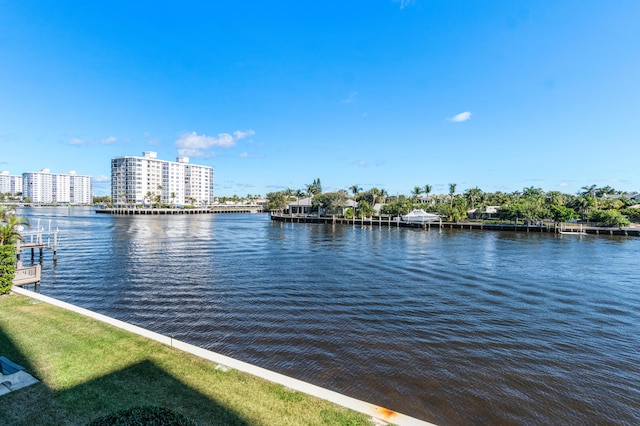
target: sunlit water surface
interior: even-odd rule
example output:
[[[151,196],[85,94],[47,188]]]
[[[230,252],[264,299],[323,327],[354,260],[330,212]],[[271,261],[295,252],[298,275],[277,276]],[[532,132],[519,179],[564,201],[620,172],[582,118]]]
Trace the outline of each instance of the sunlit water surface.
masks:
[[[18,211],[36,224],[61,230],[55,267],[49,251],[45,253],[41,293],[285,374],[441,425],[494,424],[640,424],[640,238],[559,236],[508,232],[431,230],[276,223],[263,214],[231,214],[121,217],[95,214],[90,208],[30,208]]]

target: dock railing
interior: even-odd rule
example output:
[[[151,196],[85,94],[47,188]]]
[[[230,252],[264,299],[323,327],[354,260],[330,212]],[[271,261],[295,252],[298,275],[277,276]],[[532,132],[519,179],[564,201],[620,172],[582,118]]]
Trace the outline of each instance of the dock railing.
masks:
[[[30,284],[39,283],[41,280],[41,264],[36,264],[31,266],[21,267],[16,268],[13,283],[14,285],[19,286]]]

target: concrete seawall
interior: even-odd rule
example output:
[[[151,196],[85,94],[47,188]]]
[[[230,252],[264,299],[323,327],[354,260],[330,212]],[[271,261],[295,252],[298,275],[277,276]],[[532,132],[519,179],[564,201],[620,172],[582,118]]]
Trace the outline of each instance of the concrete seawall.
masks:
[[[126,215],[188,215],[203,214],[226,213],[259,213],[263,211],[262,206],[258,205],[223,205],[219,206],[211,206],[204,208],[148,208],[126,207],[99,208],[94,211],[99,214]]]
[[[379,422],[390,423],[403,426],[436,426],[431,423],[396,412],[392,410],[349,397],[327,389],[305,382],[220,354],[172,338],[80,307],[37,293],[14,286],[12,292],[26,296],[83,315],[180,350],[229,368],[235,369],[309,395],[320,398],[344,407],[370,416]]]
[[[271,220],[280,222],[295,223],[338,224],[356,226],[389,227],[417,228],[429,230],[434,229],[488,230],[495,231],[506,231],[536,233],[560,233],[562,229],[576,234],[580,232],[592,235],[608,235],[640,237],[640,228],[619,228],[584,226],[580,227],[572,224],[563,228],[551,224],[533,225],[498,224],[475,222],[437,222],[411,223],[388,219],[350,219],[327,216],[285,215],[271,214]]]

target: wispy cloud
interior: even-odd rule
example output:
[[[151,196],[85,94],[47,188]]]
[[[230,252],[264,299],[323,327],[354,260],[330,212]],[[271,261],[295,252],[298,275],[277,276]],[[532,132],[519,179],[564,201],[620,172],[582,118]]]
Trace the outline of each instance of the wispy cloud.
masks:
[[[471,112],[466,111],[461,113],[460,113],[448,119],[450,121],[455,123],[464,122],[470,119],[472,114]]]
[[[254,130],[246,130],[242,131],[238,130],[232,134],[226,133],[221,133],[216,136],[199,135],[195,132],[181,135],[175,144],[179,151],[179,155],[200,158],[208,158],[216,155],[211,150],[216,148],[223,149],[227,149],[236,145],[238,141],[255,134]]]
[[[355,101],[358,94],[358,92],[356,91],[354,91],[350,93],[348,97],[342,100],[341,101],[342,104],[351,104]]]
[[[110,136],[104,139],[103,139],[98,142],[94,141],[89,141],[76,137],[71,138],[68,143],[70,145],[79,146],[83,146],[106,145],[111,145],[115,143],[118,139],[114,136]]]
[[[93,181],[96,182],[110,182],[112,177],[104,175],[99,175],[101,176],[93,177]]]
[[[396,3],[400,4],[400,9],[403,9],[408,6],[414,3],[415,0],[393,0],[394,3]]]

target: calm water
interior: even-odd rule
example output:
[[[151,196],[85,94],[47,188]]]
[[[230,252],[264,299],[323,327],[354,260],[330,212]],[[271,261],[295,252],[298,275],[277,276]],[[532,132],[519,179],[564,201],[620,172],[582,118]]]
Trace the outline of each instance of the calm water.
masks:
[[[116,217],[94,214],[90,209],[22,209],[32,223],[60,228],[57,266],[53,265],[50,252],[45,253],[41,293],[273,370],[441,425],[499,424],[640,424],[640,239],[476,231],[448,231],[272,223],[266,215],[231,215]]]

